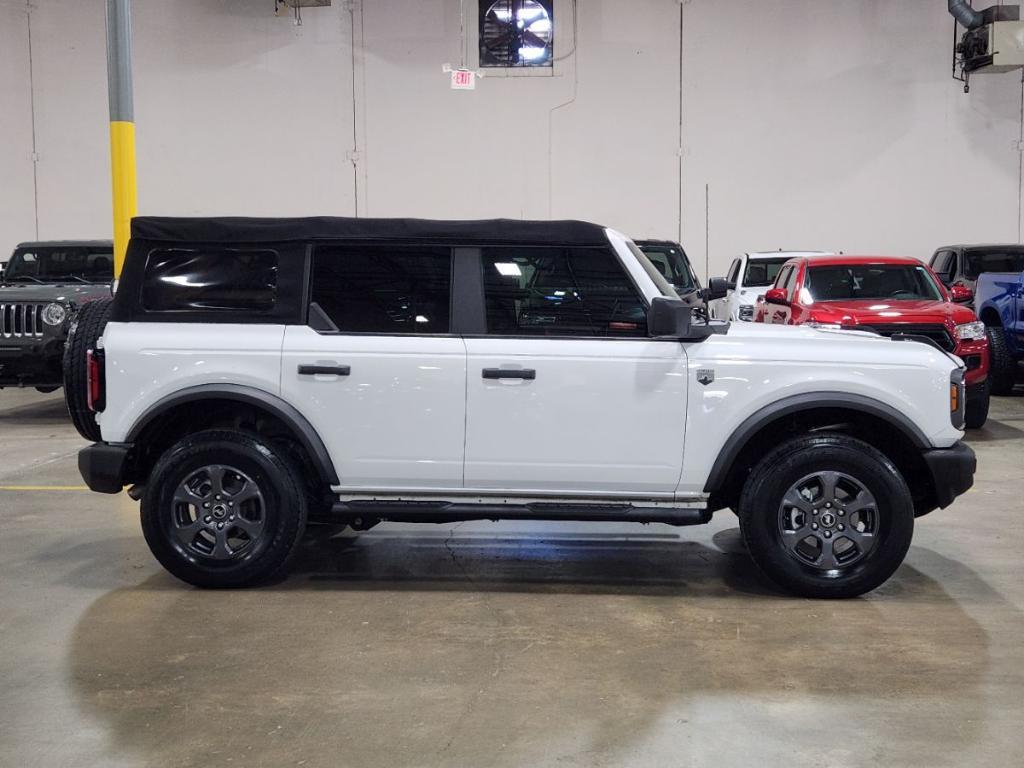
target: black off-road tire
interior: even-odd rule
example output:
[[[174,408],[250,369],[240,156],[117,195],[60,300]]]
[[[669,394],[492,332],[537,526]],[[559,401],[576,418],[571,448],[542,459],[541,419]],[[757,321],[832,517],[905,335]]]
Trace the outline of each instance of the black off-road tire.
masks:
[[[798,595],[815,598],[849,598],[871,591],[886,581],[902,563],[910,545],[914,524],[914,511],[911,493],[901,474],[887,457],[865,442],[843,434],[823,433],[792,439],[769,453],[751,471],[741,494],[739,514],[742,534],[755,563],[773,582]],[[877,501],[876,531],[871,548],[863,558],[844,568],[820,570],[800,560],[786,548],[780,517],[783,496],[803,478],[818,472],[842,473],[856,479]]]
[[[113,299],[97,299],[83,305],[71,322],[63,356],[63,374],[65,403],[73,425],[82,437],[95,443],[101,439],[100,428],[95,419],[95,415],[88,407],[86,353],[95,346],[109,320],[112,308]]]
[[[989,411],[990,399],[989,383],[987,381],[979,385],[969,387],[966,394],[965,415],[965,426],[970,429],[979,429],[986,423]]]
[[[186,437],[166,451],[153,468],[141,504],[141,520],[144,536],[154,556],[174,576],[192,585],[208,588],[225,588],[249,586],[272,580],[284,574],[307,527],[308,503],[301,471],[288,455],[257,435],[233,430],[209,430]],[[204,522],[212,510],[202,506],[215,503],[215,485],[206,496],[196,497],[194,512],[175,498],[198,472],[201,478],[210,467],[218,467],[255,484],[260,494],[262,529],[248,544],[243,543],[231,554],[198,551],[219,541],[216,520],[211,524]],[[223,497],[216,495],[220,507],[232,498],[225,483]],[[233,524],[224,518],[225,541]],[[192,526],[182,524],[193,517],[197,518]],[[193,526],[198,532],[189,539],[189,531]]]
[[[989,342],[990,368],[988,379],[991,394],[999,396],[1011,394],[1015,382],[1016,364],[1007,347],[1004,329],[998,326],[988,326],[985,331]]]

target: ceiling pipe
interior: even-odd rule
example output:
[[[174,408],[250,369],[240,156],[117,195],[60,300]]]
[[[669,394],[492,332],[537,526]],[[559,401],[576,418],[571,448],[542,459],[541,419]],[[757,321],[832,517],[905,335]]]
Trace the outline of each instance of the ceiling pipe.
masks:
[[[982,25],[983,21],[983,14],[972,8],[966,0],[948,0],[948,7],[949,11],[960,24],[968,29],[973,29]]]

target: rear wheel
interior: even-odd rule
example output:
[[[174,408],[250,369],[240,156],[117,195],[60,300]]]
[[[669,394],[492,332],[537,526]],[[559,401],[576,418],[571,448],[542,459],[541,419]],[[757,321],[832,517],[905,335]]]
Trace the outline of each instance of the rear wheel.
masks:
[[[101,439],[100,428],[95,419],[95,415],[88,407],[86,352],[95,346],[109,320],[112,308],[112,299],[98,299],[84,304],[72,321],[64,351],[63,364],[64,393],[67,410],[76,429],[83,438],[95,442]]]
[[[985,331],[989,342],[990,362],[989,380],[991,395],[1007,395],[1011,393],[1014,386],[1016,369],[1015,362],[1008,349],[1004,329],[997,326],[988,326]]]
[[[802,596],[820,598],[849,598],[872,590],[887,580],[902,563],[911,541],[914,517],[912,496],[902,476],[889,459],[868,444],[846,435],[824,434],[793,439],[770,453],[752,470],[741,495],[739,513],[742,533],[754,561],[769,578],[788,590]]]
[[[181,580],[200,587],[242,587],[271,579],[285,571],[306,526],[308,504],[300,471],[290,458],[256,435],[226,430],[210,430],[185,438],[168,450],[153,468],[141,505],[142,530],[153,554],[166,569]]]

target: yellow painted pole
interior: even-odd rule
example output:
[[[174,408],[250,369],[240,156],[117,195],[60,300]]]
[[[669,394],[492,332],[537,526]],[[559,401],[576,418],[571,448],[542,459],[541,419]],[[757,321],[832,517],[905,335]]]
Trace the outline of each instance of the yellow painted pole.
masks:
[[[123,121],[110,121],[110,132],[114,257],[114,278],[119,278],[122,270],[129,240],[131,219],[137,215],[137,190],[135,144],[135,127],[133,122]]]
[[[132,76],[131,13],[130,0],[106,0],[108,91],[109,101],[114,257],[114,279],[120,278],[130,237],[130,221],[137,213],[137,189]]]

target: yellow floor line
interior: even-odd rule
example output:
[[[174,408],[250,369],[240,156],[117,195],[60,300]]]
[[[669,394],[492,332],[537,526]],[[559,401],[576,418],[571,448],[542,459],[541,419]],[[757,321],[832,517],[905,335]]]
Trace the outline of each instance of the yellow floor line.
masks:
[[[31,485],[0,485],[0,491],[86,491],[90,489],[84,485],[66,486],[53,486]]]

